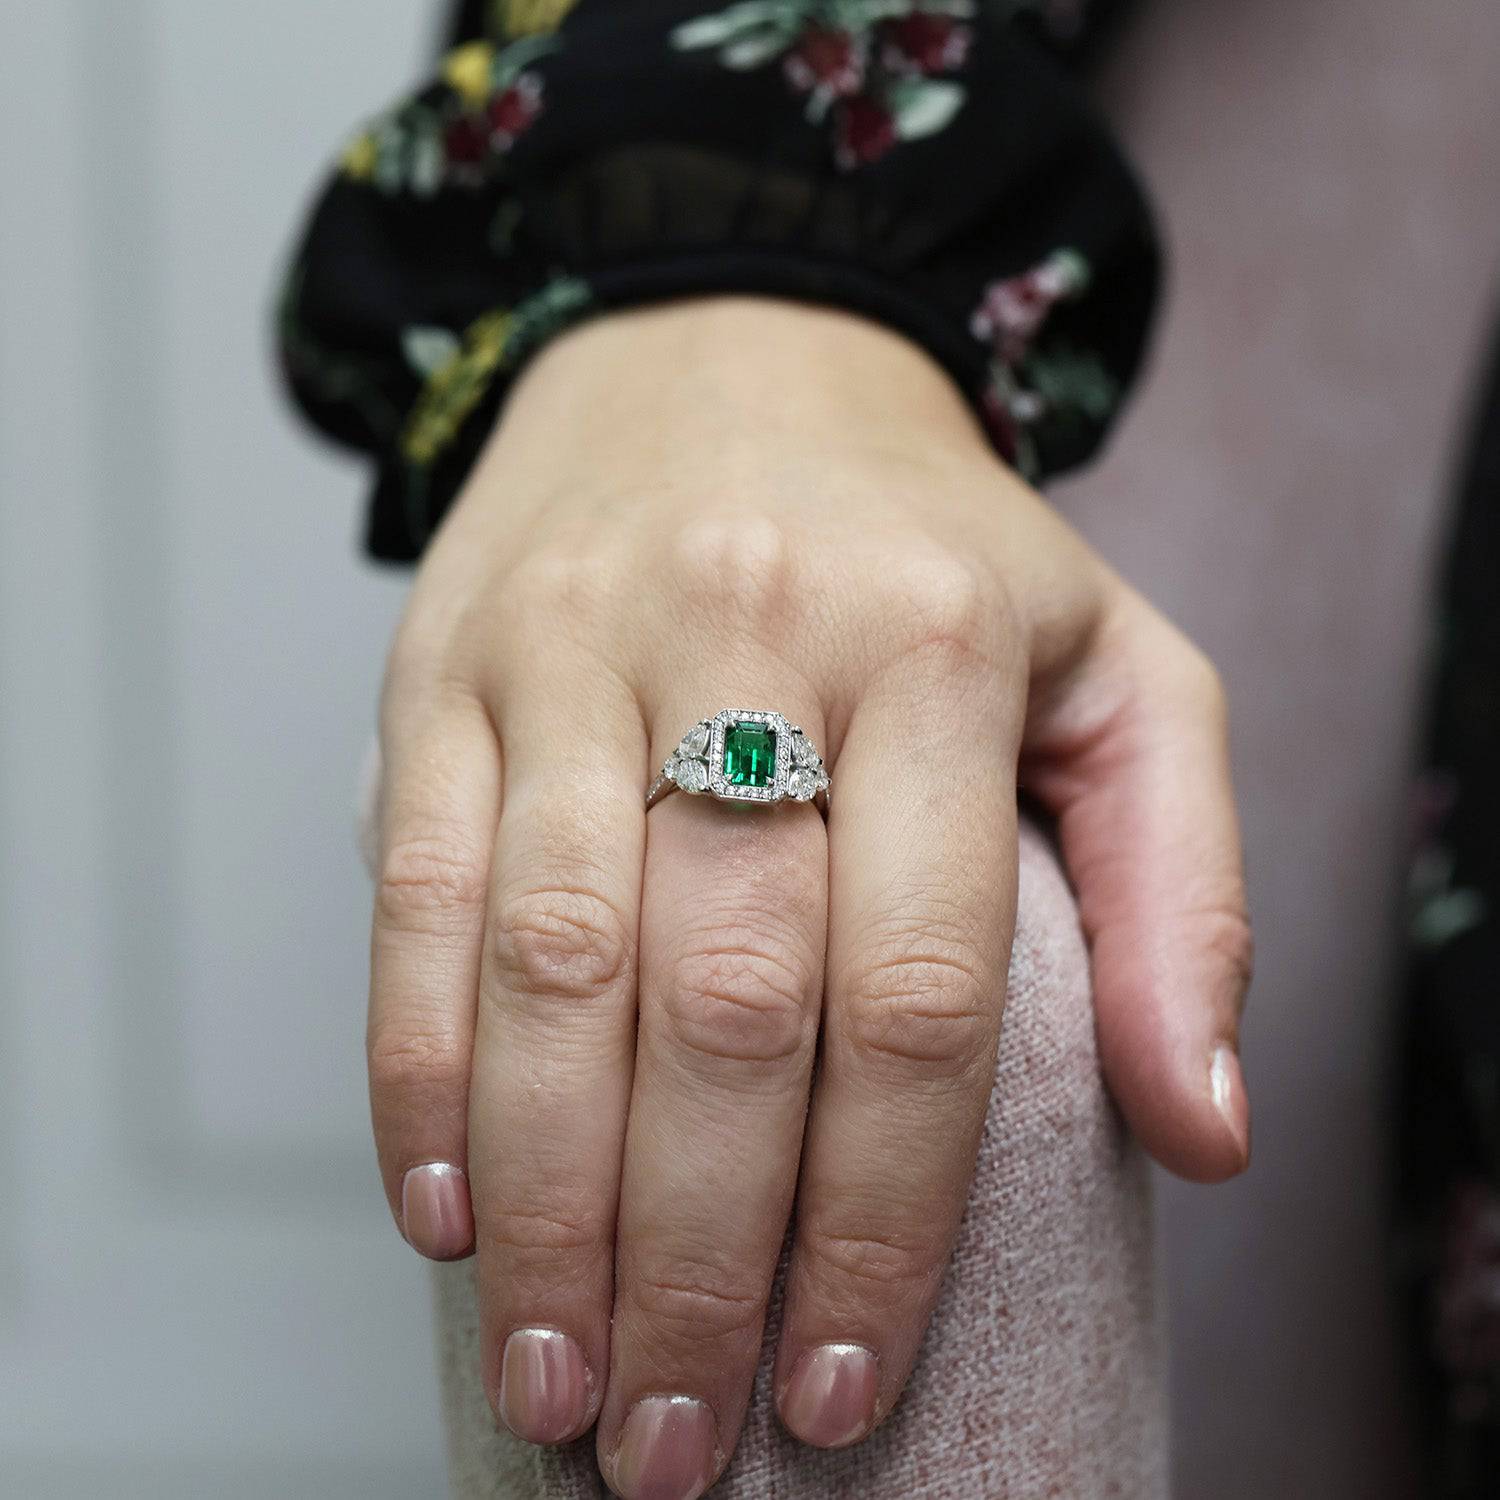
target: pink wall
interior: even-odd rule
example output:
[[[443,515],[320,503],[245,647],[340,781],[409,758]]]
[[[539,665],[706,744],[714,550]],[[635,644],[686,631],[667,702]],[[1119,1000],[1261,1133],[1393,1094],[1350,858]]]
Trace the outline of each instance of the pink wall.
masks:
[[[1260,950],[1247,1034],[1247,1068],[1257,1106],[1255,1166],[1246,1181],[1216,1192],[1166,1185],[1161,1197],[1174,1339],[1178,1500],[1383,1499],[1412,1492],[1402,1456],[1396,1369],[1384,1303],[1380,1179],[1392,923],[1413,715],[1426,629],[1424,598],[1500,270],[1500,6],[1492,0],[1260,0],[1158,0],[1144,7],[1107,90],[1162,209],[1174,270],[1152,374],[1110,457],[1058,499],[1098,544],[1196,636],[1224,668],[1235,712],[1237,761]]]

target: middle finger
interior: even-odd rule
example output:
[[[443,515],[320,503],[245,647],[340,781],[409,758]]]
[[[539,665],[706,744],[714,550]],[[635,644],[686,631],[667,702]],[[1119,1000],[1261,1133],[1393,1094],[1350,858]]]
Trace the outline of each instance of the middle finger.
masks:
[[[774,1267],[790,1212],[818,1026],[826,932],[827,846],[822,818],[807,803],[747,808],[678,792],[649,813],[641,918],[639,1031],[617,1236],[616,1299],[610,1376],[598,1437],[601,1468],[624,1500],[692,1500],[711,1484],[733,1449],[753,1381]],[[663,755],[698,715],[718,708],[700,698],[678,699],[659,722],[653,742]],[[783,712],[797,708],[816,744],[823,730],[812,704],[775,704]]]

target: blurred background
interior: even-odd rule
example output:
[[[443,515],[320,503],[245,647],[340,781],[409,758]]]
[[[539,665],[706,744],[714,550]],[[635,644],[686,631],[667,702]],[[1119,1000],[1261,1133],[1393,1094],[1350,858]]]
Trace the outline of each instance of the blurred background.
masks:
[[[441,1492],[442,1464],[424,1268],[394,1233],[372,1163],[361,1061],[369,892],[354,844],[354,789],[404,577],[357,559],[361,471],[300,431],[279,398],[270,353],[270,309],[290,237],[315,180],[353,124],[419,75],[439,34],[437,9],[405,0],[265,0],[250,7],[175,0],[4,1],[0,18],[0,765],[0,1494],[10,1497],[411,1497]]]
[[[279,400],[269,352],[269,311],[286,250],[317,176],[355,123],[420,75],[437,35],[438,10],[406,0],[263,0],[251,7],[168,0],[0,0],[0,1147],[0,1493],[22,1497],[411,1497],[442,1492],[442,1459],[424,1270],[391,1229],[367,1138],[362,1049],[368,895],[352,837],[354,796],[385,648],[406,580],[357,556],[362,471],[304,434]],[[1434,566],[1490,323],[1500,249],[1500,5],[1479,0],[1416,8],[1401,0],[1151,0],[1107,77],[1107,97],[1160,204],[1175,270],[1150,378],[1105,462],[1057,495],[1067,514],[1221,662],[1231,694],[1261,960],[1245,1055],[1258,1110],[1255,1170],[1214,1193],[1163,1184],[1163,1280],[1173,1321],[1180,1496],[1376,1500],[1414,1493],[1386,1284],[1382,1177],[1400,869]]]

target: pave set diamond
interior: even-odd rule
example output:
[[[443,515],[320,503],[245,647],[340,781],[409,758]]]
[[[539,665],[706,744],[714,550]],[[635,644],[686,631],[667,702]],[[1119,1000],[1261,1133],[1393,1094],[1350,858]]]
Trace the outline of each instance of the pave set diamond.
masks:
[[[682,791],[697,795],[707,792],[723,799],[742,802],[809,801],[829,788],[830,778],[816,749],[799,727],[789,723],[782,715],[766,711],[730,709],[700,722],[689,730],[665,765],[662,773]]]

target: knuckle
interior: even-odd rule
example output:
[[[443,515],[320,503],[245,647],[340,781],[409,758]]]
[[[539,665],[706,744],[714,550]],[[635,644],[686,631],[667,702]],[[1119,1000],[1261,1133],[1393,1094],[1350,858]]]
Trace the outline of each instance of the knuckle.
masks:
[[[468,1078],[468,1050],[454,1037],[431,1027],[388,1021],[371,1028],[367,1046],[367,1057],[372,1095],[388,1100],[415,1096],[428,1098],[466,1089]]]
[[[1221,675],[1212,660],[1194,641],[1170,622],[1158,616],[1152,621],[1158,631],[1164,632],[1162,649],[1149,655],[1168,694],[1189,711],[1221,721],[1227,714],[1227,695]]]
[[[993,1067],[998,1006],[986,992],[970,959],[934,949],[926,952],[877,953],[851,976],[841,1025],[852,1054],[868,1067],[895,1067],[905,1078],[926,1076],[936,1080],[963,1079],[980,1067]]]
[[[1182,671],[1186,690],[1201,709],[1217,719],[1224,718],[1227,710],[1227,694],[1221,674],[1213,662],[1195,643],[1184,640]]]
[[[610,570],[586,539],[579,538],[576,546],[565,549],[538,549],[527,553],[507,573],[500,603],[510,619],[530,620],[547,619],[559,613],[586,614],[609,588]]]
[[[652,1327],[674,1340],[721,1340],[758,1329],[764,1312],[768,1292],[753,1285],[746,1273],[706,1261],[673,1256],[647,1258],[637,1269],[630,1283],[630,1299]]]
[[[756,619],[784,612],[796,600],[796,551],[782,523],[765,516],[742,518],[704,516],[686,522],[675,534],[665,563],[675,588],[691,601],[711,601],[719,611],[729,608],[745,618]]]
[[[758,942],[745,936],[731,945],[694,948],[675,963],[661,1005],[672,1042],[688,1053],[719,1061],[770,1064],[799,1056],[812,1038],[813,1017],[808,997],[812,986],[812,965],[788,943]]]
[[[992,583],[977,563],[953,552],[925,550],[905,554],[891,576],[908,630],[925,646],[946,648],[966,655],[983,650],[995,635],[1001,603]]]
[[[543,1266],[559,1255],[575,1256],[597,1252],[606,1241],[605,1226],[598,1216],[570,1208],[537,1206],[511,1209],[500,1213],[483,1226],[483,1237],[489,1247],[504,1255],[514,1268],[516,1261],[533,1260]]]
[[[431,705],[468,705],[472,701],[472,687],[466,669],[468,657],[462,643],[476,633],[467,608],[451,616],[445,612],[416,607],[409,609],[396,630],[387,654],[381,693],[381,722],[388,726],[393,708],[420,700]]]
[[[594,1001],[612,992],[631,972],[634,944],[623,915],[604,896],[583,887],[556,886],[531,890],[502,902],[494,916],[489,941],[491,959],[503,991],[539,1000]]]
[[[799,1235],[799,1250],[807,1259],[817,1282],[842,1281],[868,1292],[898,1292],[927,1287],[941,1270],[945,1257],[944,1247],[933,1243],[932,1235],[901,1235],[893,1230],[880,1234],[816,1221],[803,1227]]]
[[[401,840],[386,851],[377,879],[376,908],[378,921],[397,930],[429,929],[464,922],[484,900],[488,874],[481,859],[457,837],[433,835]]]
[[[1227,694],[1219,669],[1201,647],[1172,621],[1136,596],[1128,595],[1115,602],[1109,633],[1118,664],[1134,679],[1138,691],[1185,714],[1221,721],[1227,719]]]
[[[1254,961],[1254,944],[1251,923],[1242,903],[1231,902],[1212,907],[1197,914],[1196,921],[1200,931],[1200,940],[1209,953],[1229,972],[1238,999],[1243,997],[1253,979]]]
[[[408,617],[397,629],[388,651],[382,688],[382,708],[387,711],[392,703],[414,693],[424,691],[433,680],[441,675],[444,659],[438,643],[425,629],[419,628]]]

